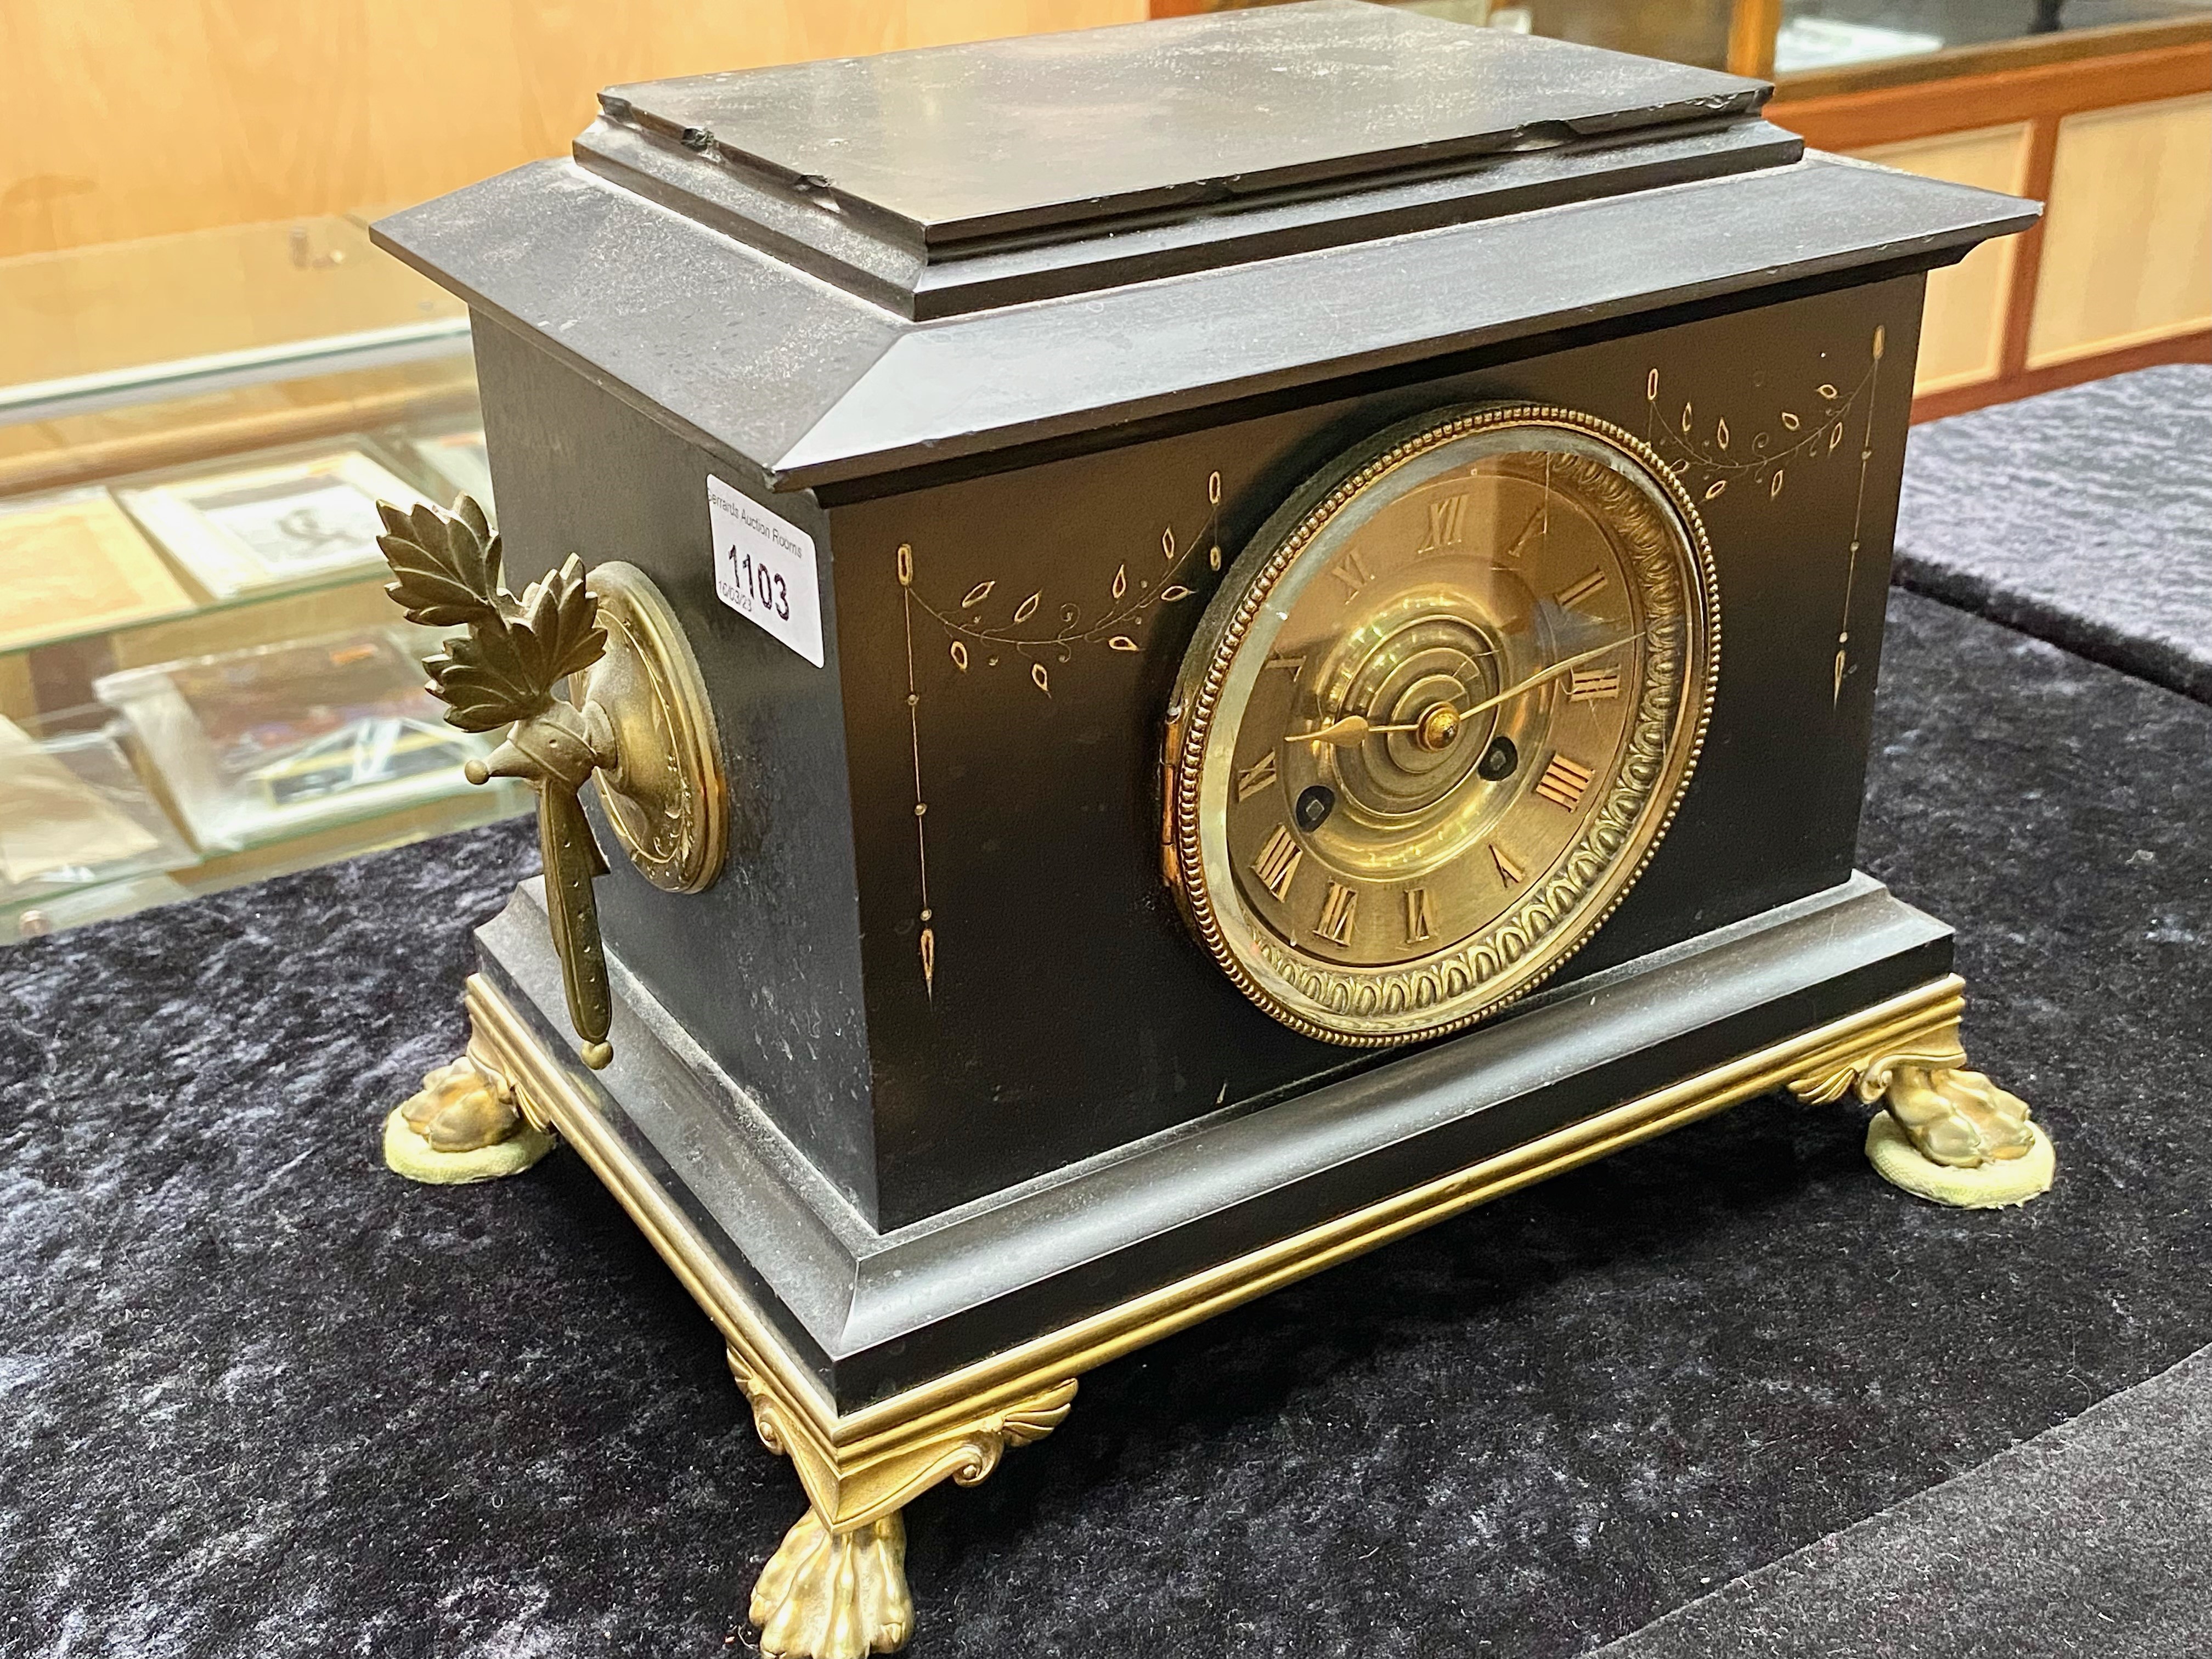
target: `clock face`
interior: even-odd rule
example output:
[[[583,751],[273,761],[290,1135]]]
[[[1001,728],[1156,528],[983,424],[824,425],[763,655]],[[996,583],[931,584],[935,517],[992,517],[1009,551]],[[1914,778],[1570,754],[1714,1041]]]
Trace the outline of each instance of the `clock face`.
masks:
[[[1194,929],[1240,988],[1286,1025],[1328,1040],[1362,1045],[1404,1042],[1464,1026],[1540,982],[1609,915],[1651,854],[1691,774],[1717,675],[1717,592],[1696,508],[1650,451],[1626,433],[1573,411],[1522,405],[1440,413],[1391,430],[1324,471],[1268,523],[1231,569],[1191,646],[1169,714],[1168,869]]]

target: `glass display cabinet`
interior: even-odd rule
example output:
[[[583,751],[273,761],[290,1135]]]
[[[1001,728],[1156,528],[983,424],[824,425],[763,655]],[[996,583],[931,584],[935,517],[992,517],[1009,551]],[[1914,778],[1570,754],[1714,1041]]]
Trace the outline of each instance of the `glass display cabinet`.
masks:
[[[337,218],[232,228],[0,261],[0,314],[35,322],[0,335],[0,942],[495,818],[528,804],[518,785],[471,789],[460,767],[487,745],[444,724],[416,665],[437,636],[391,620],[374,501],[446,503],[464,490],[492,505],[464,308],[369,246],[362,221]]]
[[[2205,0],[1375,0],[1450,21],[1509,29],[1766,78],[1899,64],[1937,57],[1936,73],[1951,74],[1973,62],[2001,62],[2013,66],[2119,44],[2135,49],[2212,15]],[[1282,0],[1152,0],[1154,17],[1279,3]]]
[[[1871,84],[1885,71],[1904,69],[1945,78],[1988,66],[2014,67],[2117,49],[2137,49],[2152,40],[2169,37],[2212,14],[2202,0],[1736,0],[1739,46],[1747,58],[1744,71],[1783,77],[1852,71],[1856,84]]]

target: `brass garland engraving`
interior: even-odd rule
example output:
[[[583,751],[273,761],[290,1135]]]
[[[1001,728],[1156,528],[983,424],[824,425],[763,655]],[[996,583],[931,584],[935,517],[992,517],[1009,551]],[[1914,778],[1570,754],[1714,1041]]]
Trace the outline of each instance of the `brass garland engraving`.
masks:
[[[928,890],[927,817],[919,720],[920,697],[915,676],[911,586],[914,576],[914,557],[911,544],[901,544],[896,551],[896,572],[902,592],[907,686],[907,700],[912,749],[920,903],[918,915],[918,950],[927,997],[933,999],[935,969],[935,941],[933,908]]]
[[[1868,368],[1848,393],[1826,381],[1813,391],[1820,412],[1809,422],[1794,409],[1776,411],[1784,442],[1778,448],[1775,434],[1760,428],[1743,440],[1724,416],[1715,418],[1708,441],[1692,400],[1685,400],[1678,417],[1670,422],[1662,410],[1662,374],[1656,366],[1648,371],[1646,441],[1661,452],[1673,454],[1668,469],[1677,475],[1695,471],[1708,479],[1698,498],[1707,503],[1721,498],[1732,484],[1764,487],[1767,500],[1776,500],[1784,491],[1790,464],[1818,460],[1835,453],[1844,442],[1850,416],[1863,405],[1863,422],[1857,447],[1858,472],[1837,648],[1832,665],[1832,706],[1838,702],[1848,661],[1849,628],[1862,536],[1881,366],[1886,351],[1886,326],[1877,325],[1870,337]]]
[[[1838,625],[1838,645],[1832,674],[1832,707],[1839,702],[1841,684],[1847,667],[1850,607],[1856,589],[1856,571],[1862,544],[1862,531],[1867,493],[1867,471],[1874,453],[1872,434],[1880,368],[1886,347],[1886,328],[1877,325],[1870,343],[1871,361],[1867,374],[1868,392],[1865,424],[1861,438],[1858,475],[1849,544],[1846,580]]]
[[[648,879],[672,891],[698,891],[719,874],[726,846],[726,792],[711,711],[682,629],[642,571],[613,562],[595,568],[589,585],[575,556],[516,597],[503,584],[501,541],[477,502],[463,495],[450,514],[423,505],[409,513],[380,501],[385,532],[377,539],[395,578],[385,590],[412,623],[468,630],[425,661],[430,693],[447,704],[447,722],[472,732],[509,728],[489,759],[465,769],[472,784],[496,776],[522,778],[536,791],[549,923],[562,963],[568,1008],[588,1066],[607,1065],[612,1006],[592,883],[608,868],[581,807],[580,789],[596,775],[616,832]],[[556,696],[563,680],[570,681],[570,701]]]
[[[1073,601],[1049,606],[1042,587],[1011,602],[999,596],[1000,579],[988,576],[972,584],[954,605],[932,600],[919,587],[917,555],[910,542],[897,547],[894,564],[901,593],[914,788],[918,877],[917,951],[927,996],[933,997],[938,963],[937,918],[928,889],[928,812],[921,733],[921,694],[915,647],[916,611],[938,625],[947,641],[947,656],[959,674],[998,668],[1008,662],[1026,663],[1030,686],[1042,696],[1053,696],[1051,665],[1073,662],[1077,647],[1103,645],[1114,653],[1140,654],[1142,626],[1160,607],[1193,598],[1204,579],[1196,569],[1201,552],[1208,573],[1220,570],[1219,518],[1223,477],[1216,470],[1206,479],[1208,515],[1198,536],[1180,539],[1171,525],[1162,528],[1158,574],[1131,573],[1132,560],[1123,559],[1105,583],[1108,600],[1093,616]],[[1042,611],[1053,621],[1030,627]]]
[[[1253,576],[1216,637],[1193,647],[1210,653],[1202,675],[1171,710],[1167,764],[1170,875],[1199,937],[1237,987],[1285,1024],[1311,1036],[1348,1046],[1376,1046],[1442,1034],[1484,1018],[1552,975],[1626,895],[1664,834],[1701,748],[1718,670],[1720,633],[1717,588],[1710,549],[1693,504],[1656,454],[1629,434],[1581,412],[1545,405],[1497,406],[1441,422],[1360,468],[1316,504]],[[1643,608],[1642,647],[1647,665],[1624,757],[1606,777],[1602,799],[1571,846],[1503,918],[1458,946],[1407,965],[1379,969],[1334,966],[1295,951],[1257,929],[1250,947],[1272,978],[1304,1000],[1299,1006],[1252,972],[1225,936],[1204,863],[1200,763],[1232,663],[1278,582],[1347,502],[1412,459],[1470,434],[1509,427],[1566,430],[1595,437],[1634,462],[1667,498],[1688,543],[1694,590],[1686,591],[1672,528],[1651,499],[1610,467],[1585,455],[1547,454],[1545,478],[1574,488],[1613,516]],[[1575,807],[1594,774],[1570,757],[1559,757],[1548,793]],[[1492,856],[1509,885],[1527,873],[1492,844]],[[1408,938],[1426,939],[1425,916],[1409,912]],[[1338,742],[1334,726],[1309,737]],[[1372,731],[1363,723],[1346,740],[1361,741]],[[1440,1016],[1426,1024],[1416,1017],[1434,1007]]]

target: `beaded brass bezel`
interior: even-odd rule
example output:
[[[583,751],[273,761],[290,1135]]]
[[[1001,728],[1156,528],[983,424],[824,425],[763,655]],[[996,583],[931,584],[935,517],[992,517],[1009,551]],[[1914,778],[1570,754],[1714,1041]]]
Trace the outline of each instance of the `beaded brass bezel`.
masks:
[[[1165,757],[1165,869],[1194,933],[1238,988],[1280,1023],[1310,1037],[1347,1046],[1388,1046],[1434,1037],[1480,1021],[1545,982],[1583,945],[1628,893],[1663,836],[1693,770],[1706,729],[1719,671],[1720,595],[1709,539],[1695,504],[1654,451],[1620,427],[1577,410],[1541,404],[1502,404],[1435,412],[1398,425],[1340,458],[1294,495],[1237,561],[1199,625],[1170,704]],[[1673,532],[1624,551],[1623,564],[1638,580],[1646,653],[1675,653],[1680,670],[1648,679],[1644,695],[1674,688],[1654,733],[1652,711],[1639,704],[1637,738],[1601,779],[1605,799],[1549,871],[1500,921],[1422,959],[1373,969],[1326,961],[1239,919],[1224,927],[1224,910],[1248,904],[1241,892],[1218,895],[1206,867],[1209,843],[1226,844],[1225,811],[1205,811],[1209,748],[1232,666],[1251,643],[1256,621],[1288,574],[1316,552],[1316,540],[1352,505],[1412,461],[1465,437],[1518,428],[1572,433],[1613,453],[1651,487],[1649,493],[1622,484]]]

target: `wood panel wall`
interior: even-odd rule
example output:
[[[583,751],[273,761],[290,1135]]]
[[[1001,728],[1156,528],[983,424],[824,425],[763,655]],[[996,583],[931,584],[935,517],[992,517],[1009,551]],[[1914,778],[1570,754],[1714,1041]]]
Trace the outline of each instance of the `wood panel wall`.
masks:
[[[229,224],[287,219],[409,204],[537,157],[560,154],[590,118],[599,87],[626,81],[1141,20],[1146,0],[5,0],[0,15],[0,257]]]
[[[1960,264],[1929,273],[1915,389],[1923,394],[1990,380],[2001,373],[2007,334],[2006,322],[2019,255],[2019,237],[2005,237],[1978,246]],[[2024,194],[2027,188],[2033,135],[2031,124],[2016,123],[1861,149],[1856,156],[1918,174],[2008,194]]]
[[[2212,94],[2069,114],[2060,120],[2055,143],[2037,299],[2026,343],[2026,367],[2036,370],[2212,328]]]
[[[1940,81],[1909,82],[1810,98],[1778,96],[1768,114],[1819,148],[1859,153],[1895,167],[2028,196],[2045,203],[2045,221],[1996,252],[1984,246],[1958,267],[1931,276],[1915,418],[1933,418],[2160,362],[2212,360],[2212,42],[2195,40],[2148,49],[2081,56]]]

